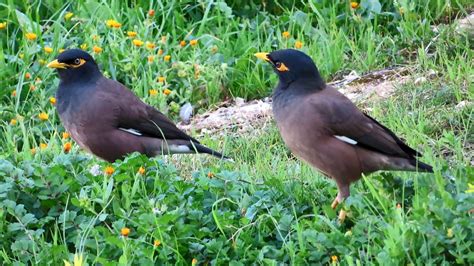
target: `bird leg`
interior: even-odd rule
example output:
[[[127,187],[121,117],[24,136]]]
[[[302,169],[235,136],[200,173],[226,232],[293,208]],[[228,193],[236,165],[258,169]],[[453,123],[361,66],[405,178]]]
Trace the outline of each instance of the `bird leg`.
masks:
[[[334,209],[348,197],[349,197],[350,193],[350,184],[342,184],[338,182],[337,184],[338,186],[338,194],[330,206]],[[345,211],[342,209],[341,208],[338,218],[341,223],[345,220],[346,215],[346,211]]]

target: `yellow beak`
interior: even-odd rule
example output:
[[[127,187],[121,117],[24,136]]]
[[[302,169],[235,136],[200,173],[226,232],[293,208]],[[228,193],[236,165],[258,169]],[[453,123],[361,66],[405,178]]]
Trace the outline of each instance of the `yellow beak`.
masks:
[[[270,62],[270,59],[268,57],[269,53],[261,52],[260,53],[256,53],[253,55],[260,59],[264,60],[268,62]]]
[[[47,64],[48,69],[49,68],[65,69],[67,66],[68,65],[64,63],[60,63],[58,60],[54,60]]]

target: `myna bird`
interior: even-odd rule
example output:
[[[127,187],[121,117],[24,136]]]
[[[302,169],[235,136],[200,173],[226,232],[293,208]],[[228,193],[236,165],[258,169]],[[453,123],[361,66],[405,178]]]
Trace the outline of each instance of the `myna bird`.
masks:
[[[57,110],[65,128],[79,145],[93,154],[110,162],[120,159],[131,152],[139,152],[150,157],[163,154],[186,153],[206,153],[221,158],[226,158],[222,154],[202,145],[198,141],[177,128],[174,123],[162,113],[151,106],[144,103],[127,88],[119,82],[107,78],[103,76],[91,55],[79,49],[70,49],[60,54],[57,59],[49,63],[47,67],[57,69],[60,79],[59,87],[57,91]]]
[[[273,93],[273,111],[276,122],[284,141],[293,153],[336,181],[338,189],[338,194],[332,204],[333,209],[350,195],[350,184],[361,178],[362,174],[367,174],[380,170],[394,170],[432,172],[432,166],[416,160],[422,154],[411,148],[396,136],[392,131],[361,111],[344,95],[325,83],[312,59],[303,52],[291,49],[287,49],[266,53],[258,53],[254,55],[270,63],[279,78],[279,82]]]

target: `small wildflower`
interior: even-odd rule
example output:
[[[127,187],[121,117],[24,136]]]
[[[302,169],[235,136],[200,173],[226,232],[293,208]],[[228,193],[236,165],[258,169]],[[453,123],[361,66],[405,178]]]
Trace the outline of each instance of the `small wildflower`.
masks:
[[[115,170],[114,169],[112,166],[107,166],[104,171],[105,174],[110,176],[111,175],[113,174]]]
[[[161,43],[165,44],[167,40],[167,37],[166,36],[162,36],[161,39]]]
[[[155,10],[154,9],[150,9],[148,12],[148,16],[151,17],[153,17],[155,14]]]
[[[474,193],[474,184],[472,184],[468,183],[468,190],[467,188],[466,193]]]
[[[196,258],[193,258],[191,263],[193,264],[191,265],[196,265],[198,261]]]
[[[159,78],[158,76],[158,82],[163,83],[165,82],[165,77],[160,76]]]
[[[295,44],[295,48],[297,49],[301,49],[303,47],[303,43],[300,41],[296,41]]]
[[[63,132],[62,135],[62,139],[66,140],[67,139],[71,136],[70,135],[68,132]]]
[[[101,53],[103,49],[101,47],[97,46],[93,46],[93,52],[97,54]]]
[[[185,42],[184,40],[180,42],[180,46],[182,47],[186,46],[186,40]]]
[[[168,89],[164,89],[163,94],[168,95],[172,93],[172,91]]]
[[[48,54],[52,53],[53,51],[54,50],[50,47],[46,46],[44,48],[44,52]]]
[[[43,59],[39,59],[39,61],[38,61],[40,65],[46,65],[47,61]]]
[[[132,42],[136,47],[140,47],[142,46],[144,42],[138,39],[134,39]]]
[[[61,53],[65,51],[65,49],[59,49],[59,53]]]
[[[36,148],[32,148],[31,147],[30,152],[32,155],[36,154]]]
[[[31,78],[31,74],[28,72],[26,72],[25,75],[25,79],[30,79]]]
[[[129,237],[127,236],[129,235],[131,230],[129,228],[125,227],[121,229],[121,235],[125,237]]]
[[[208,172],[207,175],[208,178],[212,178],[216,175],[212,172]]]
[[[45,143],[40,143],[40,149],[42,150],[44,150],[49,146]]]
[[[49,117],[47,113],[43,112],[41,112],[38,116],[39,119],[43,121],[44,121],[48,120],[48,116]]]
[[[17,93],[16,90],[13,90],[11,94],[13,97],[16,97]]]
[[[110,28],[120,28],[122,24],[117,21],[113,19],[110,19],[106,21],[106,25]]]
[[[17,124],[17,120],[15,119],[11,119],[10,121],[10,125],[15,126]]]
[[[149,92],[150,96],[154,96],[158,94],[158,91],[155,89],[150,89]]]
[[[154,61],[154,56],[153,55],[149,55],[147,58],[147,60],[150,64],[151,63]]]
[[[334,255],[330,257],[332,258],[331,259],[332,263],[337,263],[338,260],[338,256]]]
[[[26,33],[25,36],[27,39],[31,41],[36,40],[37,36],[35,33],[33,33],[29,32],[31,33]]]
[[[155,48],[155,44],[151,42],[146,42],[146,47],[151,50]]]
[[[36,90],[36,86],[34,84],[30,84],[29,86],[29,90],[32,92]]]
[[[137,36],[137,32],[133,31],[127,31],[127,36],[131,38],[133,38]]]
[[[67,21],[71,19],[74,15],[75,14],[71,12],[67,12],[64,16],[64,19]]]
[[[164,61],[168,62],[169,60],[170,62],[171,56],[169,55],[165,55],[164,57]]]
[[[52,105],[55,105],[56,103],[56,98],[55,97],[51,97],[50,96],[49,101]]]
[[[35,80],[35,84],[38,84],[42,82],[41,78],[37,77]]]
[[[353,9],[357,9],[359,7],[359,3],[354,1],[353,0],[350,4],[351,8]]]
[[[154,247],[157,247],[161,245],[161,241],[159,240],[154,240]]]
[[[286,31],[282,33],[282,36],[285,38],[289,38],[290,37],[290,33],[287,31]]]
[[[218,47],[215,45],[211,47],[211,51],[212,53],[216,53],[218,51]]]
[[[396,207],[397,209],[401,209],[401,204],[399,203],[397,203]]]
[[[145,169],[142,165],[138,170],[137,173],[141,175],[144,175],[146,170]]]
[[[64,153],[69,153],[72,147],[72,143],[71,142],[67,142],[63,145],[63,149]]]
[[[158,50],[158,55],[162,55],[163,54],[163,50],[161,49]]]
[[[19,56],[20,59],[23,59],[24,57],[24,53],[20,53]]]
[[[80,45],[80,47],[82,50],[86,50],[88,47],[89,46],[85,43],[84,43]]]
[[[2,22],[1,24],[0,22],[0,30],[2,30],[6,28],[7,23],[6,22]]]
[[[454,235],[453,229],[452,228],[448,228],[447,231],[447,236],[448,238],[452,238]]]
[[[196,39],[192,40],[191,39],[190,44],[192,46],[194,46],[198,44],[198,40],[194,40]]]

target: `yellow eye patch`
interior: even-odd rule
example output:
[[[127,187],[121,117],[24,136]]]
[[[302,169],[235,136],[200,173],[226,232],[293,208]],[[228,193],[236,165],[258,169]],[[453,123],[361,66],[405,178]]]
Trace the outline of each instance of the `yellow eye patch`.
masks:
[[[285,72],[290,70],[289,69],[284,63],[278,63],[280,64],[276,65],[276,69],[281,72]]]
[[[77,65],[76,63],[70,64],[68,66],[73,68],[77,68],[81,66],[86,63],[86,60],[85,60],[81,58],[80,60],[79,58],[79,62]]]

